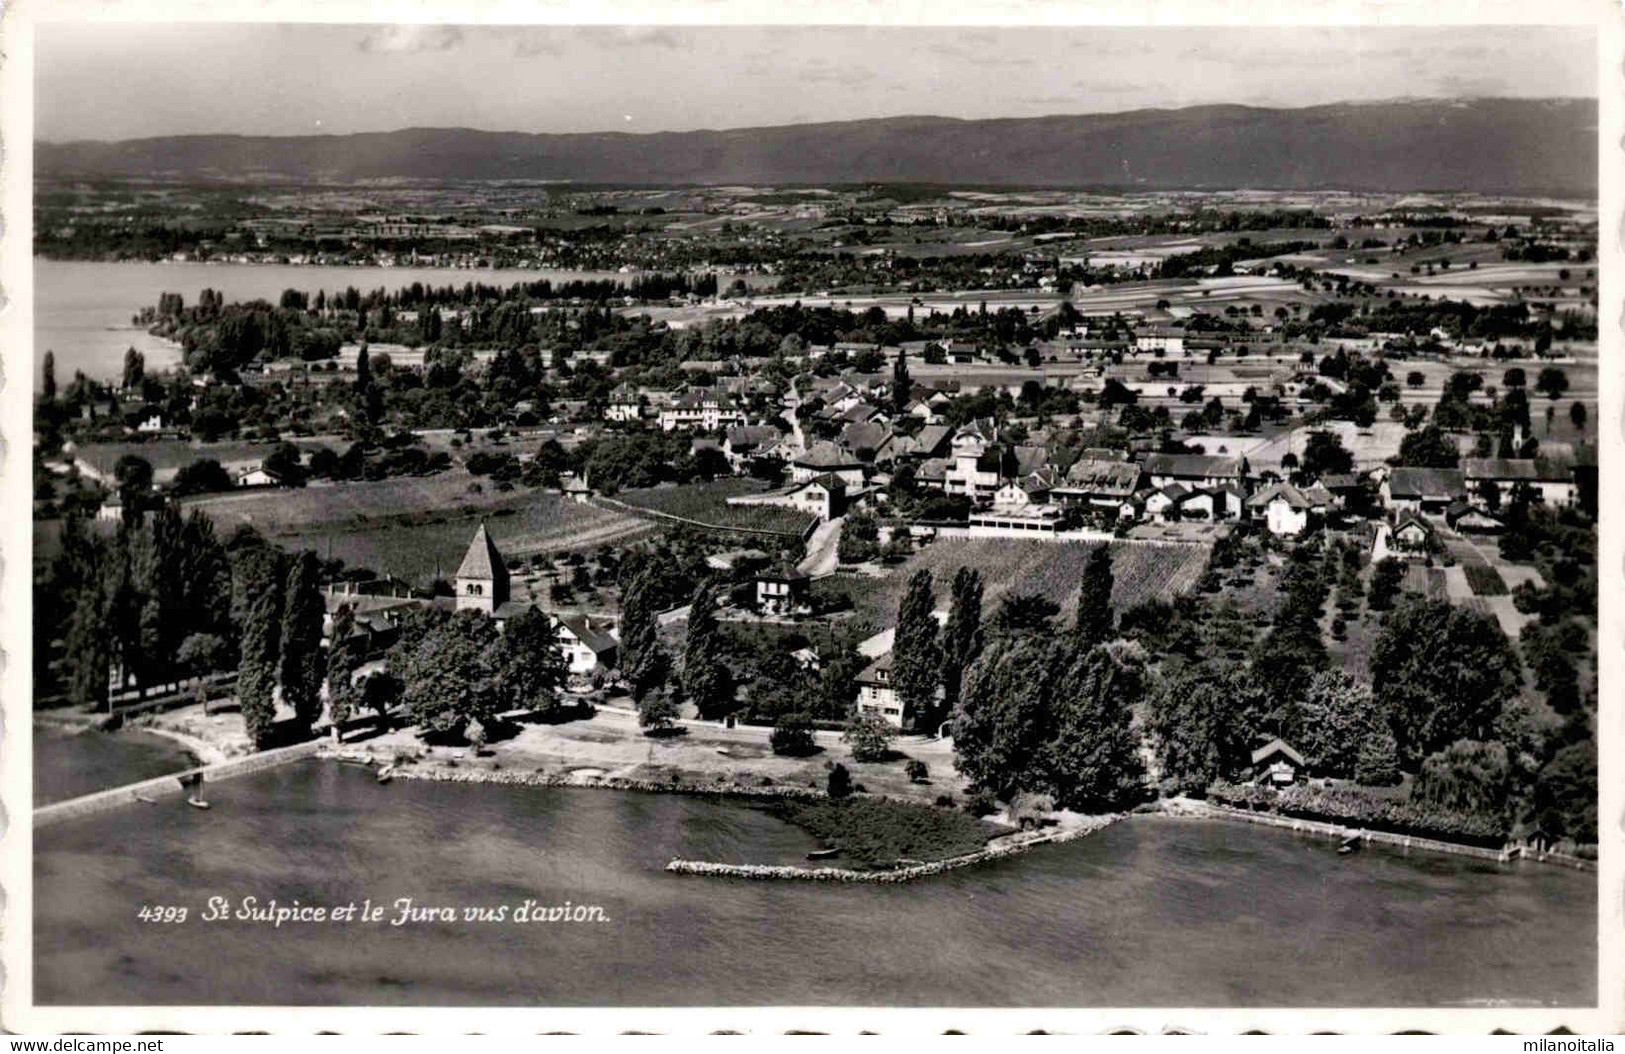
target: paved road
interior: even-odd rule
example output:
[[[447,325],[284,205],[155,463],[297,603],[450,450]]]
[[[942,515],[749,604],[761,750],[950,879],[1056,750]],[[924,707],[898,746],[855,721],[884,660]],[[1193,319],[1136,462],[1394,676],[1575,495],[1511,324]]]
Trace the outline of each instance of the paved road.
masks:
[[[838,546],[844,518],[837,517],[819,525],[807,544],[807,556],[797,565],[799,570],[815,578],[827,576],[835,571],[838,564]]]

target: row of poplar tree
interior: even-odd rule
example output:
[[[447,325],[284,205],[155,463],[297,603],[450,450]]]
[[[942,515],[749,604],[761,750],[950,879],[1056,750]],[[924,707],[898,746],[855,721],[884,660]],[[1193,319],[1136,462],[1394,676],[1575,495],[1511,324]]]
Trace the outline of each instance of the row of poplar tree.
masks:
[[[320,562],[313,553],[287,554],[247,527],[222,542],[211,519],[196,509],[185,518],[172,502],[123,519],[112,536],[97,534],[77,512],[63,518],[59,553],[35,580],[36,685],[38,695],[61,694],[78,707],[109,708],[112,692],[197,679],[238,666],[238,695],[250,738],[260,747],[270,743],[276,712],[276,689],[307,732],[321,714],[326,661],[322,646],[324,614]]]

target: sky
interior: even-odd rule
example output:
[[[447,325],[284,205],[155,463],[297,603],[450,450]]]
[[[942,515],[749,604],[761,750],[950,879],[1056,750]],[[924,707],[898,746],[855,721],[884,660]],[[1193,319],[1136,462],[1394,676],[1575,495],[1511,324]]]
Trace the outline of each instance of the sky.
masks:
[[[1347,101],[1456,96],[1596,97],[1596,38],[1588,27],[1540,26],[1348,27],[1077,27],[529,26],[98,23],[40,23],[35,40],[35,137],[47,141],[219,133],[262,135],[337,134],[417,127],[461,127],[520,132],[644,132],[739,128],[917,114],[971,118],[1093,113],[1217,103],[1296,107]]]

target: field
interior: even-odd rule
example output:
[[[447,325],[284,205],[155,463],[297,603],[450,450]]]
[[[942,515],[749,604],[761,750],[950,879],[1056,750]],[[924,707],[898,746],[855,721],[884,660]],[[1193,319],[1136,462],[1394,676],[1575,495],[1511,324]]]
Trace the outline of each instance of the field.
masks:
[[[742,478],[728,478],[706,483],[629,490],[618,493],[614,499],[628,505],[719,526],[778,532],[799,537],[814,521],[815,517],[790,509],[773,506],[733,506],[726,503],[729,496],[760,493],[765,489],[759,482]]]
[[[226,465],[261,461],[273,451],[277,444],[270,441],[226,441],[214,443],[191,442],[186,440],[159,440],[146,442],[100,443],[86,444],[78,449],[76,457],[105,475],[110,475],[118,459],[128,454],[148,460],[162,479],[166,470],[178,469],[201,459],[212,459]],[[302,439],[290,440],[307,452],[324,444],[342,452],[344,440],[328,436],[325,443],[319,439]]]
[[[473,479],[464,472],[454,471],[427,478],[390,480],[226,495],[187,502],[210,516],[223,534],[249,523],[285,549],[308,548],[378,572],[417,581],[454,573],[480,520],[488,520],[491,535],[506,556],[513,557],[548,551],[597,548],[600,544],[624,542],[651,529],[648,523],[609,510],[565,501],[555,494],[532,491],[494,492],[487,481],[480,493],[467,490]]]
[[[946,609],[950,602],[952,579],[962,565],[980,570],[984,589],[983,614],[990,614],[1004,595],[1038,593],[1061,606],[1061,621],[1073,619],[1079,582],[1090,554],[1100,543],[1056,543],[995,540],[949,541],[933,542],[884,578],[851,578],[847,588],[859,616],[877,629],[893,625],[910,576],[921,568],[932,571],[938,608]],[[1193,587],[1205,566],[1209,551],[1205,546],[1111,542],[1114,576],[1113,605],[1119,612],[1147,599],[1169,600]]]
[[[1474,595],[1479,597],[1508,595],[1509,591],[1507,585],[1495,568],[1486,564],[1463,564],[1462,569]]]

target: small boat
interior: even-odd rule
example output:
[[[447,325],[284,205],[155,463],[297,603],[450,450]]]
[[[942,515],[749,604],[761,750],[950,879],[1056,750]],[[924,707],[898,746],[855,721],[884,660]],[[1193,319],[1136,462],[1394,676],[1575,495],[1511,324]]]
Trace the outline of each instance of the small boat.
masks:
[[[1344,839],[1337,851],[1339,855],[1345,855],[1353,853],[1359,849],[1361,840],[1360,836],[1354,835]]]
[[[822,849],[809,852],[806,858],[810,860],[829,859],[837,856],[840,851],[838,847],[832,848]]]
[[[204,774],[200,771],[194,771],[181,776],[178,779],[183,789],[189,792],[186,800],[188,804],[196,808],[205,809],[210,808],[209,804],[201,798],[201,791],[204,781]]]
[[[133,796],[136,801],[148,804],[156,804],[156,800],[141,794],[134,794]]]
[[[730,749],[722,747],[716,748],[716,753],[725,757],[732,757],[733,755]]]
[[[378,783],[382,784],[390,782],[394,776],[395,766],[392,764],[386,766],[377,772],[376,778]]]

